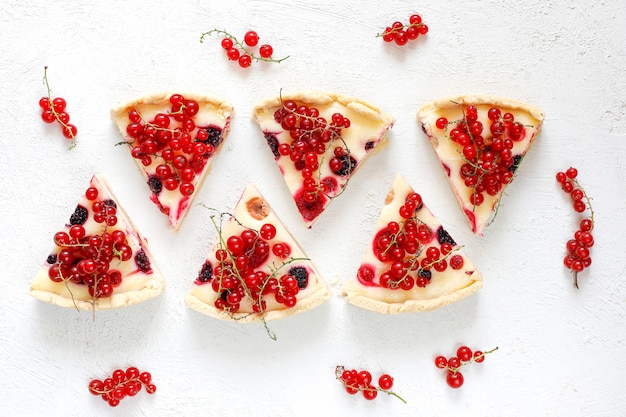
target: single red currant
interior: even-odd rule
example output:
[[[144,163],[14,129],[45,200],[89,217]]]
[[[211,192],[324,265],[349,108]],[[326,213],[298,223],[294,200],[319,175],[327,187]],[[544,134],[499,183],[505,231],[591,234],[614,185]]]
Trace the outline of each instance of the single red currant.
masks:
[[[259,49],[259,53],[262,58],[269,58],[272,56],[273,52],[273,48],[272,46],[268,44],[263,44],[265,45],[261,45]]]
[[[246,32],[244,36],[244,40],[245,44],[252,47],[257,45],[257,44],[259,40],[258,34],[254,31],[250,31]]]

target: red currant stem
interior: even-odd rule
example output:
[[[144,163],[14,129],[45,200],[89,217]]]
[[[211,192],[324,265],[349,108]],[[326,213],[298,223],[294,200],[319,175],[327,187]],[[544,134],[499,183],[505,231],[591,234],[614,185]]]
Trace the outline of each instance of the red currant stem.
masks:
[[[412,27],[417,27],[417,28],[421,27],[425,24],[421,22],[417,24],[411,24],[411,23],[403,25],[402,28],[393,28],[389,30],[385,30],[384,32],[376,34],[376,37],[380,37],[393,34],[397,34],[398,33],[402,30],[408,29]]]
[[[236,46],[252,59],[257,61],[261,61],[279,63],[289,58],[289,55],[279,59],[271,58],[267,58],[260,56],[254,54],[243,44],[235,37],[226,31],[218,29],[213,29],[209,31],[202,33],[200,38],[200,42],[204,44],[205,37],[210,36],[214,33],[222,34],[226,37],[231,39]]]
[[[68,125],[61,120],[59,115],[54,108],[52,104],[52,91],[49,85],[48,77],[47,76],[47,72],[48,66],[44,66],[44,74],[43,78],[46,86],[47,92],[47,96],[50,110],[59,124],[63,127],[62,128],[68,131],[71,137],[72,141],[68,149],[73,149],[76,145],[76,139],[72,131],[68,127]]]
[[[388,395],[393,396],[397,398],[406,404],[407,402],[405,399],[395,392],[390,390],[386,390],[379,387],[365,387],[357,385],[349,384],[342,378],[342,374],[345,369],[344,366],[338,365],[335,370],[336,379],[342,383],[346,388],[350,388],[356,391],[375,391],[384,393]]]
[[[484,358],[484,356],[498,350],[498,347],[496,347],[492,349],[484,352],[480,355],[477,357],[472,357],[469,361],[463,362],[457,367],[452,367],[446,366],[446,369],[454,373],[458,372],[460,368],[473,362],[478,358]]]

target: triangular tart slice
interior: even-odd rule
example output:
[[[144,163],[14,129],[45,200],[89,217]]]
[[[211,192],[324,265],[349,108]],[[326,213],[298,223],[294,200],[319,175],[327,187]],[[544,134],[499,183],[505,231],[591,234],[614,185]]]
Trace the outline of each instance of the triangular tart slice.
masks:
[[[151,95],[134,100],[112,109],[111,113],[113,121],[121,133],[151,192],[150,198],[167,217],[171,228],[177,230],[189,209],[192,200],[210,169],[211,163],[222,147],[229,131],[233,109],[231,105],[217,98],[194,94],[168,94]]]
[[[427,103],[418,110],[417,116],[446,174],[457,201],[466,217],[473,232],[478,235],[482,235],[486,226],[492,221],[507,186],[512,182],[522,160],[538,135],[544,116],[541,110],[529,104],[507,98],[481,95],[466,95],[447,98]]]
[[[402,176],[398,174],[394,181],[380,214],[373,237],[369,243],[355,278],[348,281],[342,289],[347,302],[366,309],[386,314],[425,311],[432,310],[458,301],[478,291],[482,286],[482,275],[476,267],[424,203],[421,196],[412,189]]]
[[[30,294],[40,300],[60,306],[99,310],[119,308],[145,301],[162,293],[166,286],[165,280],[156,266],[146,240],[138,232],[123,208],[115,197],[102,176],[96,174],[91,179],[88,187],[67,222],[53,237],[54,245],[32,283]]]
[[[318,217],[333,199],[341,194],[351,178],[371,154],[383,147],[387,140],[387,134],[394,122],[393,117],[385,113],[377,107],[358,99],[337,94],[330,94],[315,92],[302,92],[268,99],[260,102],[255,107],[253,116],[261,129],[306,226],[310,228]]]
[[[200,312],[216,318],[241,322],[254,322],[275,320],[308,310],[321,304],[331,298],[330,290],[318,271],[254,185],[250,184],[245,189],[232,214],[214,212],[211,218],[218,232],[218,238],[199,271],[186,300],[187,305]]]

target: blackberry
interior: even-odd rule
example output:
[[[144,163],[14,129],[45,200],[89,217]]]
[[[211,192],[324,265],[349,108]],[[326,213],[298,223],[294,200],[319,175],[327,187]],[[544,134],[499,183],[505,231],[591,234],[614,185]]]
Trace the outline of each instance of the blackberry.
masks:
[[[104,206],[109,206],[114,208],[117,209],[117,205],[115,201],[111,199],[105,199],[107,200],[103,200],[102,202]]]
[[[375,144],[375,142],[373,141],[368,141],[365,145],[365,149],[366,151],[371,149],[374,148]]]
[[[199,282],[206,282],[210,281],[213,277],[212,271],[212,267],[209,261],[207,260],[203,265],[197,279],[198,279]]]
[[[293,276],[297,281],[298,285],[299,288],[302,289],[306,288],[308,284],[308,272],[305,267],[298,266],[291,268],[289,271],[289,275]]]
[[[446,230],[441,225],[437,230],[437,236],[439,244],[448,243],[453,246],[457,245],[456,244],[456,243]]]
[[[510,170],[513,174],[516,171],[520,164],[523,157],[522,155],[515,155],[513,158],[513,163],[509,168],[509,172]]]
[[[162,190],[162,181],[154,175],[151,175],[148,179],[148,185],[150,189],[155,195],[159,195]]]
[[[47,263],[51,265],[56,263],[57,261],[57,255],[55,254],[50,254],[47,258]]]
[[[208,138],[204,140],[200,141],[201,142],[205,144],[211,144],[215,149],[219,146],[223,139],[222,134],[222,130],[216,127],[207,127],[203,129],[208,133]]]
[[[337,175],[342,176],[347,176],[351,174],[356,167],[357,162],[354,158],[347,154],[343,154],[342,156],[338,157],[341,161],[341,168],[333,172]]]
[[[81,225],[85,223],[87,219],[88,215],[88,211],[85,207],[78,205],[77,206],[74,212],[70,217],[70,225]]]
[[[140,270],[145,273],[147,273],[151,271],[151,265],[149,260],[143,248],[136,254],[135,258],[135,262]]]
[[[280,156],[279,150],[278,152],[279,143],[275,135],[270,133],[266,134],[265,133],[265,138],[271,150],[275,157],[277,160]]]
[[[417,275],[425,278],[429,281],[431,280],[432,276],[430,269],[420,269]]]

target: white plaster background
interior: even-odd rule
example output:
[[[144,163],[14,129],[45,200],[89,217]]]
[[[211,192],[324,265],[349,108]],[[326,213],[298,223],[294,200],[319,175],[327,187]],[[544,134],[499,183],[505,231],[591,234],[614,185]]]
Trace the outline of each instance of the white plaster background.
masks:
[[[220,1],[93,2],[6,0],[0,3],[0,113],[3,120],[0,211],[2,276],[0,287],[0,416],[168,416],[317,415],[626,416],[626,298],[625,187],[626,129],[626,3],[615,1],[422,1]],[[270,341],[261,325],[237,325],[208,318],[188,309],[182,302],[215,236],[206,210],[194,206],[178,234],[174,234],[148,198],[148,191],[125,148],[113,146],[120,139],[109,118],[109,108],[123,101],[160,90],[210,93],[230,101],[236,109],[231,136],[195,201],[229,211],[246,183],[254,181],[338,293],[343,282],[355,274],[383,200],[396,173],[401,171],[484,273],[485,289],[463,301],[430,313],[384,316],[348,306],[338,294],[320,308],[270,325],[279,339]],[[370,101],[397,117],[388,147],[368,162],[311,230],[305,230],[257,127],[249,117],[255,101],[278,93],[314,89],[345,93]],[[157,299],[123,310],[93,314],[46,305],[28,296],[29,283],[50,249],[52,234],[65,222],[93,172],[102,172],[150,244],[169,283],[166,292]],[[461,93],[490,93],[525,100],[546,110],[543,132],[522,165],[495,223],[481,239],[471,234],[414,114],[424,101]],[[565,244],[579,220],[554,180],[555,172],[576,165],[597,212],[593,266],[581,275],[579,291],[562,265]],[[255,63],[245,70],[226,60],[216,36],[201,45],[200,34],[215,27],[240,35],[252,28],[275,47],[275,56],[292,55],[280,65]],[[124,400],[115,410],[87,392],[88,381],[130,364],[151,371],[159,391]],[[396,391],[408,400],[407,404],[383,395],[372,402],[345,393],[333,374],[338,364],[393,374]],[[468,368],[464,387],[452,391],[432,361],[436,354],[452,354],[461,342],[475,348],[501,348],[481,365]],[[70,152],[57,127],[41,123],[37,100],[46,93],[42,78],[45,64],[54,94],[66,97],[72,120],[78,127],[79,145]],[[430,34],[400,49],[373,36],[393,21],[406,19],[418,11],[430,27]]]

